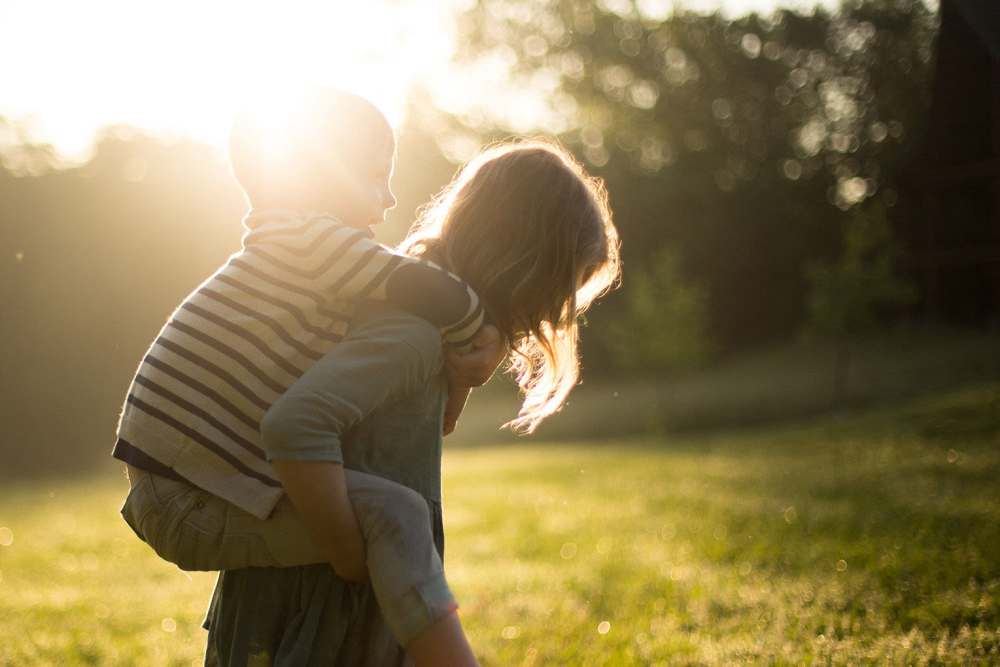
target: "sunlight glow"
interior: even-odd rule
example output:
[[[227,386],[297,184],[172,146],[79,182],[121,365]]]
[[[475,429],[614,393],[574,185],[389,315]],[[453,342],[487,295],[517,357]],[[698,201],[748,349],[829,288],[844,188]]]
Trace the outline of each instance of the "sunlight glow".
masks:
[[[515,131],[561,132],[574,114],[573,102],[554,94],[557,78],[554,72],[540,71],[529,87],[516,87],[509,79],[510,63],[499,58],[460,72],[451,62],[456,42],[454,14],[466,0],[368,0],[348,3],[290,0],[280,3],[257,0],[176,0],[168,4],[139,0],[4,0],[0,5],[0,60],[8,65],[0,71],[0,115],[26,127],[30,139],[52,143],[65,158],[85,159],[96,129],[113,124],[129,124],[166,137],[185,136],[223,147],[234,109],[274,103],[276,89],[306,84],[332,84],[366,96],[382,108],[393,124],[399,125],[406,111],[406,101],[415,84],[424,86],[443,109],[464,115],[501,110]],[[707,12],[716,8],[729,15],[773,9],[777,5],[806,8],[821,4],[831,7],[836,0],[642,0],[638,6],[646,16],[666,15],[678,6]],[[22,139],[0,125],[0,146]]]
[[[70,156],[86,152],[95,128],[112,123],[129,123],[160,134],[185,135],[217,145],[223,144],[234,109],[276,102],[275,90],[313,83],[332,84],[362,94],[380,106],[394,124],[403,116],[406,96],[415,80],[439,74],[450,58],[454,42],[451,3],[381,0],[347,3],[291,1],[283,3],[179,0],[169,4],[115,0],[81,3],[52,0],[5,0],[0,6],[0,56],[8,65],[0,74],[0,115],[28,123],[32,136],[52,142]]]

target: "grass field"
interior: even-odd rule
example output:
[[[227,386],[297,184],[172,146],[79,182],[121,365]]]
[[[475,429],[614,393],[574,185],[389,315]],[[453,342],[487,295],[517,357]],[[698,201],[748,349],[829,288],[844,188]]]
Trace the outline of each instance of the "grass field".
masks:
[[[445,502],[448,570],[472,639],[485,665],[621,665],[757,663],[774,664],[984,664],[1000,662],[1000,385],[985,385],[880,410],[798,425],[677,437],[484,447],[447,452]],[[186,665],[199,662],[205,637],[199,625],[215,577],[188,575],[157,561],[115,516],[124,480],[107,475],[88,479],[9,486],[0,491],[0,665]]]

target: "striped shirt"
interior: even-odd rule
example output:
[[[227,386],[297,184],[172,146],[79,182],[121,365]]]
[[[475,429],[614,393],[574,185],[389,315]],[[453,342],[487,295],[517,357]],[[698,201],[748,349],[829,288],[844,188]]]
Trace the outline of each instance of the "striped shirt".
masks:
[[[248,215],[242,249],[190,294],[172,314],[147,351],[130,386],[118,426],[114,456],[139,467],[183,479],[259,517],[266,519],[283,492],[262,446],[259,427],[262,416],[280,395],[343,337],[357,305],[363,300],[392,300],[392,276],[404,276],[409,283],[403,293],[413,293],[412,284],[440,285],[445,275],[450,297],[462,296],[460,319],[442,324],[421,311],[421,304],[394,303],[444,329],[444,340],[458,345],[467,342],[483,323],[483,313],[477,296],[462,280],[424,261],[399,255],[373,241],[368,233],[345,225],[328,216],[270,212]],[[417,301],[433,304],[436,294]]]

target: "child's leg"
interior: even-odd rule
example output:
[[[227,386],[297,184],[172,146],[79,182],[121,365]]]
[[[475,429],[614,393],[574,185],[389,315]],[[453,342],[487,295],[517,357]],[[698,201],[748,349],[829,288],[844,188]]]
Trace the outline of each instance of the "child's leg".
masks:
[[[425,499],[413,490],[380,477],[345,469],[348,492],[365,539],[370,581],[386,621],[400,643],[405,646],[434,623],[458,608],[445,579],[443,565],[435,545],[430,520],[431,514]]]
[[[295,526],[298,519],[287,500],[274,513],[281,521],[261,520],[187,482],[163,477],[129,466],[128,471],[131,489],[121,511],[125,520],[141,539],[147,542],[159,556],[185,570],[213,570],[305,564],[323,562],[324,557],[308,537],[301,526]],[[272,553],[268,542],[281,538],[282,555],[293,554],[295,562],[283,563]]]
[[[457,613],[451,613],[439,619],[408,643],[405,648],[417,667],[434,666],[465,667],[478,667],[478,663],[465,635]]]
[[[308,536],[305,526],[287,498],[283,498],[267,520],[260,519],[192,485],[129,468],[132,488],[122,512],[129,524],[160,556],[186,570],[218,570],[248,567],[288,567],[324,562],[326,558]],[[429,508],[420,494],[391,480],[345,468],[348,492],[365,539],[370,580],[388,625],[403,646],[458,608],[445,580],[442,562],[434,545]]]
[[[349,469],[344,469],[347,491],[364,537],[369,579],[385,619],[401,645],[405,646],[434,623],[456,609],[457,605],[445,579],[443,565],[434,543],[429,506],[421,495],[409,488],[381,477]],[[262,521],[234,507],[229,510],[226,532],[230,534],[256,534],[262,537],[269,555],[277,566],[291,566],[322,562],[324,558],[310,540],[299,516],[287,498],[283,498],[270,518]],[[226,569],[242,566],[227,555]]]

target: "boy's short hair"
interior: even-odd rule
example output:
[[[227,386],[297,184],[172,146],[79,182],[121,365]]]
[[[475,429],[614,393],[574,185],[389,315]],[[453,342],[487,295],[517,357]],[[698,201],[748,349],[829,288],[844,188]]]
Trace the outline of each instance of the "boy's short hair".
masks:
[[[277,112],[269,104],[267,113],[251,109],[239,113],[234,120],[229,139],[229,157],[232,173],[246,194],[252,206],[292,203],[298,192],[316,185],[329,187],[331,180],[336,180],[347,166],[355,170],[359,167],[358,158],[393,136],[389,123],[375,105],[358,95],[332,88],[309,89],[291,99],[282,99]]]

